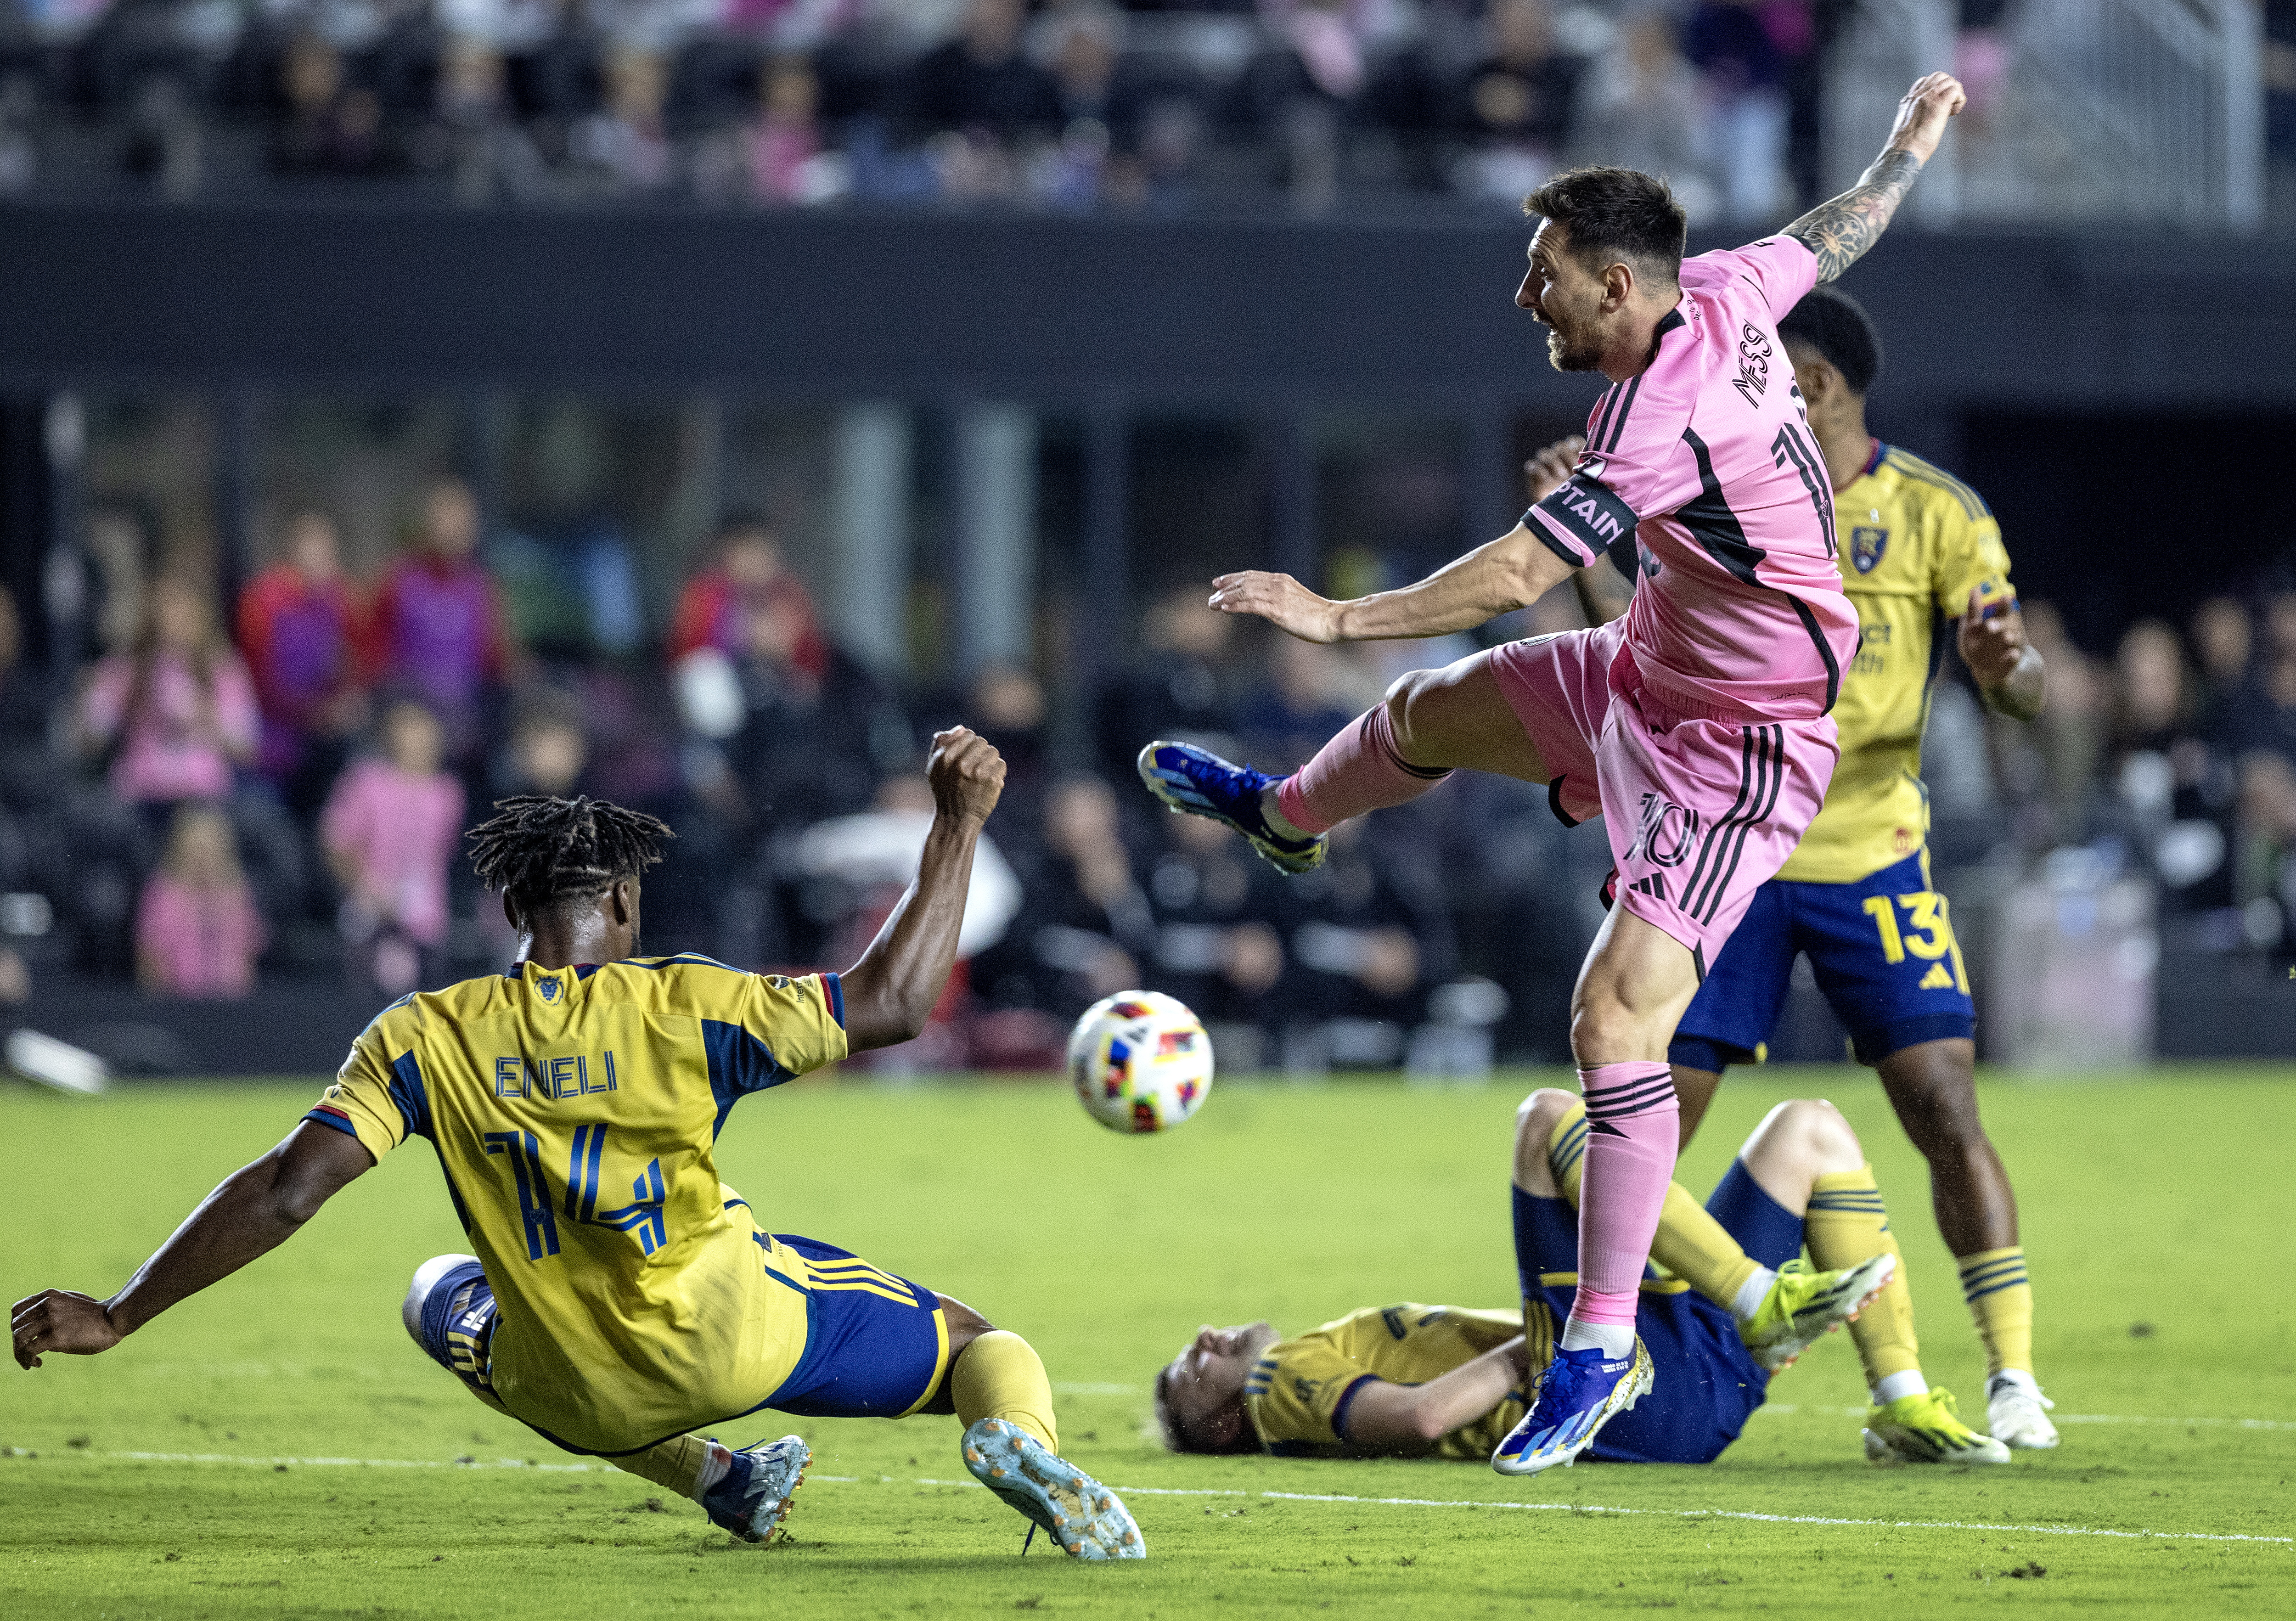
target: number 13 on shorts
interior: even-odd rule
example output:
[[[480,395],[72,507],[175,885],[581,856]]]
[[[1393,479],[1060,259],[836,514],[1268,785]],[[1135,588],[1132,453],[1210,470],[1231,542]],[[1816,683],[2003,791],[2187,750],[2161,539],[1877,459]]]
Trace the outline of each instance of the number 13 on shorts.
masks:
[[[1956,989],[1967,995],[1969,987],[1963,957],[1951,927],[1948,897],[1930,890],[1896,896],[1870,896],[1862,902],[1864,911],[1874,921],[1885,962],[1893,965],[1905,962],[1909,957],[1930,963],[1920,988]],[[1898,914],[1901,908],[1906,915],[1901,929]]]

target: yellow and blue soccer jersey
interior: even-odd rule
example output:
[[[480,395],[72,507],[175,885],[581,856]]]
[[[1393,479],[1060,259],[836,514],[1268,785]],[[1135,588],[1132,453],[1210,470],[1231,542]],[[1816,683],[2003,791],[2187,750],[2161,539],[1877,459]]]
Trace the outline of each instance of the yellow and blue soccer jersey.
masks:
[[[1822,808],[1777,875],[1782,880],[1824,883],[1852,883],[1908,857],[1926,841],[1928,798],[1919,778],[1922,741],[1946,623],[1966,615],[1973,589],[1988,602],[2013,601],[1999,528],[1983,502],[1969,487],[1906,451],[1877,443],[1865,471],[1834,497],[1844,586],[1861,619],[1861,642],[1833,709],[1841,752]]]
[[[1523,1333],[1521,1311],[1482,1311],[1409,1303],[1358,1311],[1269,1348],[1248,1375],[1244,1402],[1250,1423],[1268,1451],[1278,1455],[1348,1455],[1357,1451],[1346,1440],[1347,1409],[1359,1388],[1369,1380],[1420,1385],[1454,1370]],[[1518,1391],[1488,1413],[1444,1436],[1432,1449],[1435,1455],[1460,1460],[1486,1458],[1521,1419],[1526,1407]]]
[[[509,1412],[574,1451],[622,1453],[755,1409],[773,1397],[805,1355],[815,1262],[758,1229],[748,1207],[719,1184],[712,1143],[736,1100],[845,1057],[841,987],[833,974],[790,979],[742,972],[697,955],[493,975],[402,999],[368,1026],[309,1119],[354,1135],[378,1159],[414,1134],[433,1142],[458,1214],[499,1306],[485,1377]],[[847,1282],[909,1291],[900,1281],[869,1269]],[[821,1265],[863,1266],[832,1251]]]

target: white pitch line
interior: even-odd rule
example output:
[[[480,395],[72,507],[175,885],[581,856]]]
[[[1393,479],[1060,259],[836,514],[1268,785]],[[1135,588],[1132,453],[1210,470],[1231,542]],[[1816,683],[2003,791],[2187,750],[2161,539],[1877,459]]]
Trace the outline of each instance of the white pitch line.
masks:
[[[1944,1529],[2093,1536],[2131,1539],[2197,1540],[2296,1545],[2296,1537],[2234,1534],[2191,1533],[2001,1523],[1898,1520],[1788,1515],[1729,1510],[1632,1508],[1567,1502],[1424,1499],[1209,1488],[1168,1488],[1113,1485],[1114,1491],[1136,1496],[1220,1497],[1359,1505],[1564,1511],[1576,1513],[1709,1519],[1725,1519],[1798,1525],[1915,1529]],[[976,1482],[917,1478],[907,1484],[939,1486],[973,1486]]]
[[[2195,1417],[2184,1418],[2143,1415],[2081,1414],[2054,1413],[2052,1420],[2058,1425],[2075,1424],[2157,1426],[2198,1428],[2227,1428],[2262,1431],[2296,1430],[2296,1421],[2245,1418]],[[1858,1406],[1834,1406],[1787,1404],[1766,1404],[1754,1412],[1781,1414],[1804,1412],[1863,1417],[1869,1409]]]
[[[1792,1515],[1709,1508],[1663,1509],[1551,1502],[1427,1499],[1212,1488],[1176,1488],[1118,1485],[1112,1489],[1137,1496],[1246,1498],[1267,1501],[1359,1505],[1539,1511],[1740,1521],[1773,1524],[1920,1530],[1948,1530],[2096,1537],[2132,1540],[2190,1540],[2296,1546],[2296,1537],[1992,1522],[1929,1521]],[[547,1472],[618,1472],[610,1466],[583,1463],[544,1464],[502,1458],[492,1462],[184,1453],[132,1451],[66,1454],[135,1461],[263,1466],[529,1470]],[[978,1481],[931,1478],[855,1477],[812,1475],[814,1482],[898,1484],[979,1488]]]
[[[547,1472],[614,1472],[610,1466],[582,1463],[543,1463],[526,1460],[505,1458],[483,1462],[473,1458],[447,1461],[275,1455],[271,1456],[169,1453],[145,1451],[115,1451],[98,1453],[78,1453],[129,1461],[277,1467],[285,1466],[411,1469],[518,1470]],[[71,1455],[49,1453],[48,1456]]]

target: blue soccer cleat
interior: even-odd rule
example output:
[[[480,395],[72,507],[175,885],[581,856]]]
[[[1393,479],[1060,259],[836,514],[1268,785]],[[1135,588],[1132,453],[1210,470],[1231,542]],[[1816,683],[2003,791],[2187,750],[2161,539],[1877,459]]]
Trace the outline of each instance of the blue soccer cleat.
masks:
[[[1492,1454],[1492,1468],[1506,1476],[1533,1475],[1557,1465],[1570,1466],[1611,1419],[1634,1407],[1640,1396],[1653,1388],[1653,1367],[1649,1353],[1638,1336],[1630,1358],[1607,1363],[1600,1347],[1556,1352],[1541,1377],[1537,1397],[1529,1412]]]
[[[1070,1557],[1089,1561],[1145,1559],[1144,1541],[1135,1519],[1116,1494],[1007,1420],[988,1417],[973,1423],[963,1437],[963,1459],[970,1473],[1009,1505],[1046,1531]]]
[[[711,1522],[743,1542],[767,1543],[782,1526],[810,1461],[809,1450],[800,1437],[793,1435],[734,1453],[728,1473],[704,1494],[701,1502]]]
[[[1147,789],[1171,810],[1204,816],[1220,822],[1243,836],[1261,856],[1289,876],[1314,870],[1324,860],[1327,841],[1321,836],[1302,839],[1283,839],[1270,828],[1259,804],[1263,790],[1282,779],[1248,766],[1233,765],[1198,747],[1182,742],[1155,741],[1144,747],[1136,759],[1139,774]]]

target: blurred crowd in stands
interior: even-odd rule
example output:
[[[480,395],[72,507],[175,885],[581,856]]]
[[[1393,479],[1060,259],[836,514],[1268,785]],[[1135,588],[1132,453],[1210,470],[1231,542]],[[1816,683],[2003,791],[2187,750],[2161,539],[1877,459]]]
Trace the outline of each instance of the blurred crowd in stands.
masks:
[[[744,967],[840,966],[859,954],[912,872],[931,806],[921,772],[931,730],[961,719],[1002,749],[1012,774],[977,875],[958,976],[930,1033],[890,1060],[918,1067],[1055,1064],[1068,1022],[1098,996],[1144,984],[1178,994],[1213,1024],[1230,1068],[1396,1065],[1451,1074],[1488,1064],[1494,1027],[1513,1003],[1560,1055],[1564,998],[1599,912],[1605,841],[1563,832],[1536,787],[1465,774],[1411,806],[1341,830],[1321,871],[1284,881],[1212,823],[1160,814],[1132,780],[1132,754],[1151,737],[1185,736],[1280,770],[1299,763],[1407,667],[1455,657],[1473,644],[1314,648],[1209,610],[1191,585],[1146,606],[1128,662],[1088,694],[1053,695],[1036,672],[994,665],[952,686],[882,680],[838,645],[769,522],[730,516],[685,582],[665,626],[618,658],[521,644],[471,490],[447,478],[410,500],[406,545],[373,580],[348,578],[329,514],[303,510],[278,524],[270,562],[225,604],[208,573],[168,563],[123,512],[92,513],[104,562],[74,634],[86,657],[53,675],[24,661],[16,609],[0,595],[0,1000],[23,1001],[37,978],[135,979],[162,996],[234,999],[258,982],[343,976],[376,998],[499,967],[512,953],[511,930],[460,861],[461,833],[507,794],[590,792],[663,815],[679,840],[645,888],[647,938],[655,950],[699,949]],[[2082,653],[2046,602],[2025,608],[2051,672],[2048,711],[2030,729],[1985,717],[1949,659],[1934,706],[1928,763],[1938,864],[2005,885],[2071,862],[2068,882],[2126,873],[2158,880],[2169,950],[2284,953],[2296,907],[2296,585],[2206,602],[2186,625],[2135,624],[2109,659]],[[1492,631],[1518,635],[1578,622],[1566,591]]]
[[[1559,164],[1602,160],[1669,173],[1697,222],[1774,222],[1816,192],[1820,54],[1857,0],[0,0],[0,194],[141,185],[176,200],[319,176],[424,187],[468,203],[563,201],[615,196],[781,207],[853,199],[1160,210],[1276,197],[1313,214],[1347,192],[1453,193],[1511,209]],[[1980,42],[2003,0],[1972,0],[1963,9]]]
[[[1093,743],[1064,747],[1038,675],[999,665],[954,688],[890,685],[839,648],[763,520],[729,517],[682,591],[663,635],[628,658],[537,656],[514,634],[469,488],[444,479],[421,494],[406,551],[371,581],[347,578],[329,516],[305,510],[280,525],[276,560],[244,585],[227,615],[207,574],[145,561],[149,549],[118,544],[127,513],[97,513],[91,529],[110,536],[84,634],[90,657],[60,682],[23,663],[14,608],[0,611],[0,1000],[23,1000],[36,974],[135,980],[164,997],[240,998],[263,976],[341,975],[378,998],[499,966],[512,955],[512,930],[460,862],[461,833],[511,793],[593,793],[662,815],[679,839],[645,890],[648,939],[757,967],[840,965],[860,954],[914,871],[931,808],[922,772],[932,729],[962,719],[998,744],[1012,772],[975,885],[958,978],[932,1030],[896,1064],[1056,1065],[1069,1022],[1094,999],[1148,982],[1176,991],[1221,1027],[1234,1063],[1372,1064],[1486,1062],[1504,992],[1463,976],[1440,852],[1411,816],[1344,839],[1322,872],[1285,884],[1226,838],[1153,809],[1130,777],[1130,753],[1152,733],[1182,733],[1296,762],[1375,695],[1384,676],[1328,651],[1290,644],[1263,673],[1239,656],[1237,626],[1184,590],[1150,611],[1139,672],[1112,678],[1083,720]]]

